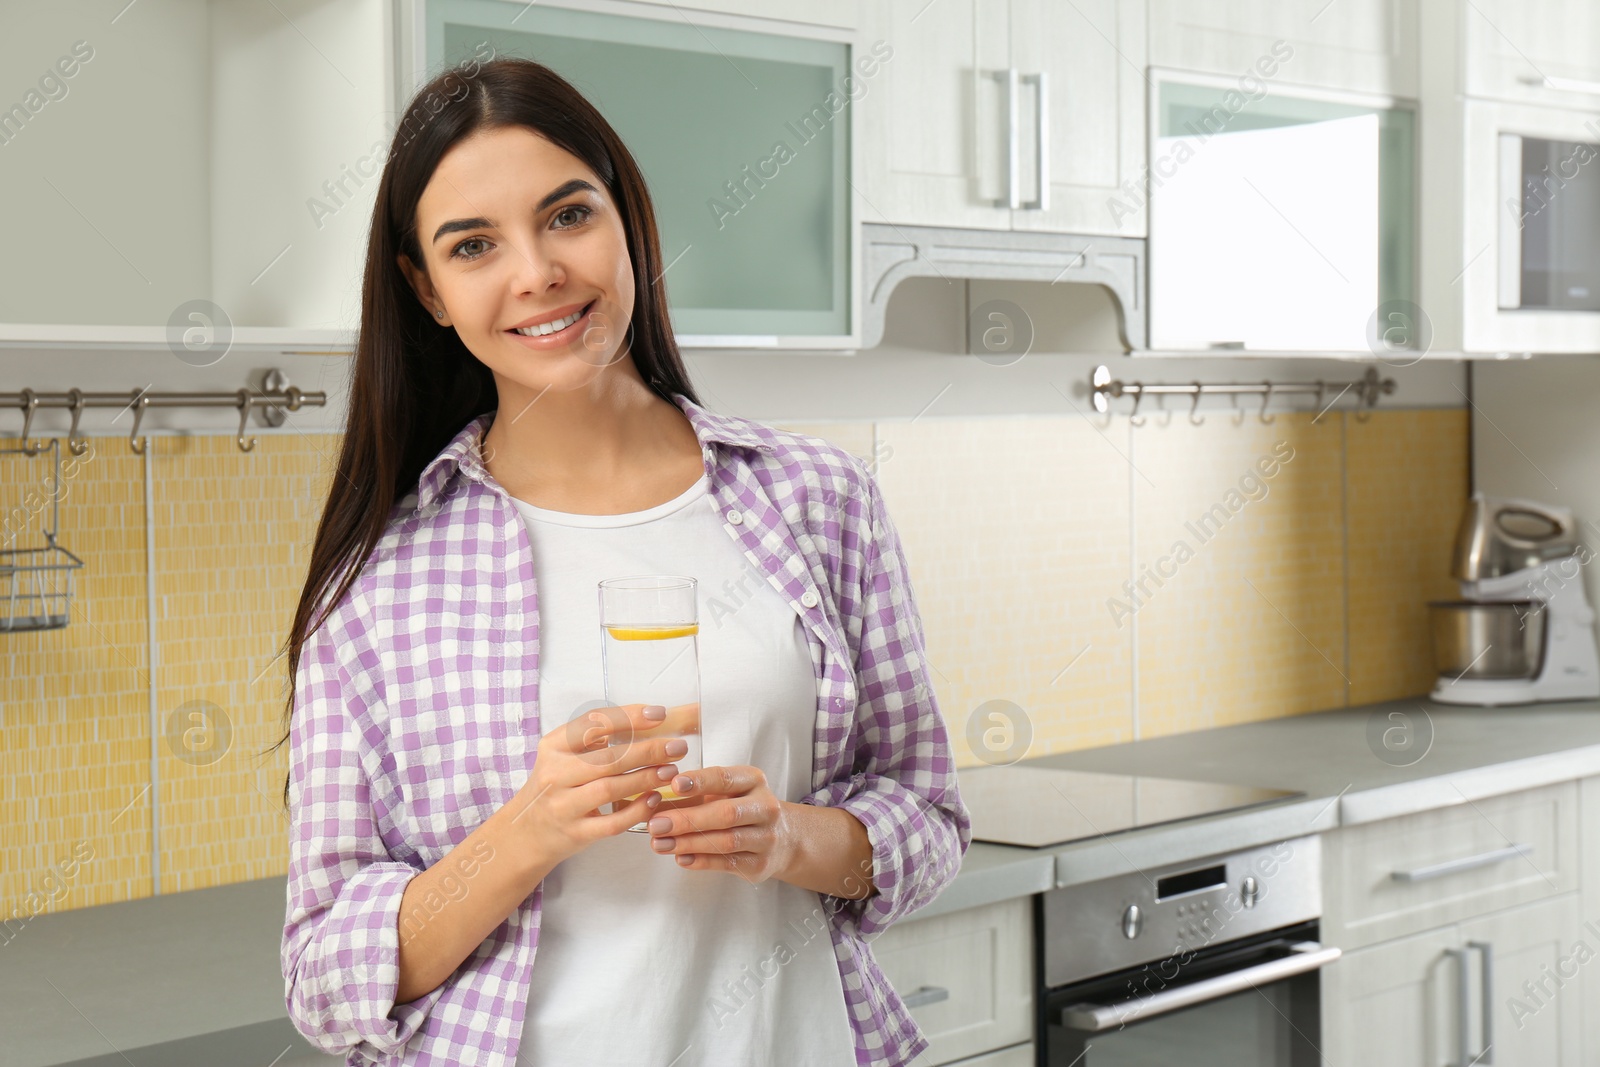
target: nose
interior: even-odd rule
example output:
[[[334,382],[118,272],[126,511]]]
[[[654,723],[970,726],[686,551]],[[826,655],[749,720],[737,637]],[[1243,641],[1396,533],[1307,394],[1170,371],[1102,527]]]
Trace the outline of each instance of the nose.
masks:
[[[514,246],[518,254],[512,261],[511,287],[514,295],[537,295],[564,283],[566,276],[565,267],[556,251],[555,242],[543,242],[536,232],[527,239],[515,242]]]

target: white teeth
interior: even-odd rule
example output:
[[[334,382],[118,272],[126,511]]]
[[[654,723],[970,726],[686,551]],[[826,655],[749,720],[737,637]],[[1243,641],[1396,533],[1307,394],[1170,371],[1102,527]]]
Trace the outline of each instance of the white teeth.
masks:
[[[526,336],[542,336],[557,332],[570,326],[582,317],[585,309],[582,308],[565,318],[527,328],[518,328],[514,331]]]

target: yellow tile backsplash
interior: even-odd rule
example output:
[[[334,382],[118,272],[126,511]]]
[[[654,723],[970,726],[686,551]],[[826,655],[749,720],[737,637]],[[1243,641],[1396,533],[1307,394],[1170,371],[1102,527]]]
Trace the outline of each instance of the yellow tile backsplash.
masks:
[[[838,443],[871,465],[905,546],[938,698],[962,767],[1005,758],[1021,744],[1036,755],[1425,692],[1431,683],[1425,601],[1452,594],[1447,555],[1467,486],[1467,419],[1464,410],[1380,410],[1363,422],[1348,414],[1279,414],[1272,424],[1211,414],[1202,425],[1154,416],[1135,428],[1125,416],[939,418],[778,424]],[[118,438],[96,439],[65,482],[59,541],[84,559],[66,629],[0,635],[0,943],[17,934],[33,914],[150,895],[153,851],[147,552],[153,552],[161,888],[166,893],[280,874],[287,865],[286,823],[280,797],[288,750],[266,751],[281,737],[287,670],[279,656],[339,443],[337,435],[263,434],[246,454],[226,435],[155,438],[147,502],[144,460]],[[12,520],[47,459],[0,454],[0,519],[25,547],[38,528]],[[156,536],[146,544],[146,504]]]
[[[1346,677],[1343,594],[1342,418],[1335,414],[1281,413],[1268,425],[1251,416],[1236,427],[1229,416],[1211,415],[1198,427],[1182,416],[1163,428],[1156,420],[1133,433],[1135,538],[1141,583],[1127,599],[1139,632],[1138,696],[1140,736],[1148,737],[1269,718],[1344,704]]]

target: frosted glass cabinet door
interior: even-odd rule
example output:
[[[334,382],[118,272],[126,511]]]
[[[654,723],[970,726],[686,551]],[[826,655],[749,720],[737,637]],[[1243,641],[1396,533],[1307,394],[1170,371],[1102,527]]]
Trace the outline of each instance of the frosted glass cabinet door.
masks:
[[[844,78],[852,73],[851,46],[843,41],[690,24],[676,9],[653,19],[497,0],[426,0],[426,69],[434,72],[467,58],[486,40],[497,54],[535,59],[570,80],[607,117],[645,174],[656,212],[673,323],[680,341],[773,343],[772,338],[843,338],[851,333],[850,100]]]
[[[1410,360],[1427,343],[1425,324],[1415,322],[1414,112],[1405,109],[1369,107],[1274,92],[1251,100],[1228,86],[1161,80],[1151,148],[1150,235],[1151,346],[1159,350],[1366,351]]]

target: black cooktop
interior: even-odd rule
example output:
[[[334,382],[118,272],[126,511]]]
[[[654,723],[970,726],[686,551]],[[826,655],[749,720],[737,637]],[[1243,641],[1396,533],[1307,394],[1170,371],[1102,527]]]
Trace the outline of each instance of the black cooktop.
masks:
[[[1246,808],[1305,795],[1294,791],[1176,779],[1081,771],[1053,766],[1049,756],[1000,767],[965,768],[958,772],[958,786],[971,815],[974,840],[1026,847],[1045,847],[1157,825]]]

